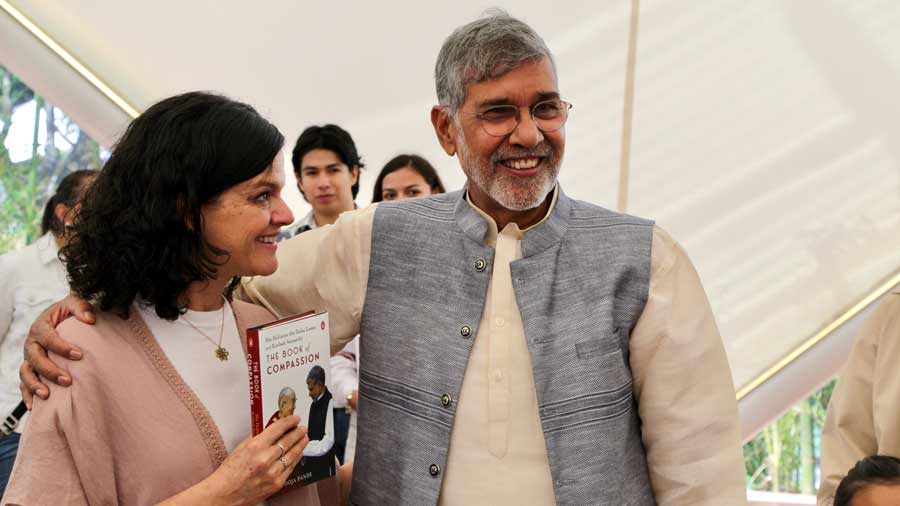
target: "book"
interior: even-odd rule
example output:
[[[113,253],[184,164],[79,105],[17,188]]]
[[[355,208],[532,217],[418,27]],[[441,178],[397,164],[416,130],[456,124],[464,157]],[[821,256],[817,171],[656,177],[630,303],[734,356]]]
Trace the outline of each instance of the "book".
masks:
[[[310,312],[289,317],[248,329],[247,333],[250,386],[252,435],[257,435],[275,421],[292,414],[300,417],[300,424],[307,427],[309,443],[303,451],[303,456],[285,483],[285,489],[305,485],[335,475],[335,462],[333,408],[332,396],[327,386],[330,373],[330,344],[328,314]]]

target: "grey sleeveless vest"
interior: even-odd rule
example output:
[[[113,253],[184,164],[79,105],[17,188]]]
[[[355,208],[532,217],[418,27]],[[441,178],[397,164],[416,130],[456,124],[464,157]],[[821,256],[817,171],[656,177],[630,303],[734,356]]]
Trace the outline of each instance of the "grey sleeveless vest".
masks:
[[[548,220],[525,233],[522,243],[523,258],[511,264],[513,285],[531,356],[539,411],[550,464],[556,501],[559,506],[615,505],[654,506],[629,367],[629,334],[645,306],[649,287],[652,222],[616,213],[566,197],[562,191]],[[436,505],[447,460],[450,433],[468,357],[480,323],[493,263],[493,248],[483,245],[487,223],[465,200],[461,191],[430,198],[381,203],[375,212],[367,293],[361,321],[360,408],[351,502],[359,506]]]

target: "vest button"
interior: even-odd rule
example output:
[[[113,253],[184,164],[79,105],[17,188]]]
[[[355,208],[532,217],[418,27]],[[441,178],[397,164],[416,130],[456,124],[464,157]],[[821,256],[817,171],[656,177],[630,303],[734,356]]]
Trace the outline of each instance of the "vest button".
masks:
[[[461,336],[465,338],[468,338],[471,334],[471,328],[468,326],[466,326],[465,325],[461,327],[460,332]]]
[[[475,269],[479,272],[484,271],[486,267],[486,261],[482,258],[478,258],[475,262],[474,267],[475,265]]]
[[[452,397],[448,394],[446,393],[441,396],[441,403],[444,407],[448,407],[450,406],[452,402]]]
[[[440,472],[440,466],[436,464],[431,464],[429,468],[429,472],[431,476],[437,476]]]

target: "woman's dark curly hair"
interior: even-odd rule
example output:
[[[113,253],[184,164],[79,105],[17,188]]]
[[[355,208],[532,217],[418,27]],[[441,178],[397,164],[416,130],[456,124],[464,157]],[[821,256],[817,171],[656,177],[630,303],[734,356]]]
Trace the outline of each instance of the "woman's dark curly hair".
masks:
[[[900,459],[890,456],[874,455],[859,461],[842,480],[836,490],[834,498],[834,506],[850,506],[855,495],[862,490],[871,486],[880,485],[900,486]]]
[[[215,278],[220,256],[228,254],[203,240],[201,208],[229,188],[261,173],[269,167],[283,146],[284,138],[277,128],[261,116],[250,106],[218,95],[202,92],[191,92],[168,98],[152,106],[131,123],[112,151],[111,156],[86,194],[69,243],[61,252],[66,264],[72,290],[81,297],[97,304],[102,311],[114,311],[124,318],[137,297],[153,306],[159,317],[172,320],[184,312],[186,305],[183,294],[191,283]]]

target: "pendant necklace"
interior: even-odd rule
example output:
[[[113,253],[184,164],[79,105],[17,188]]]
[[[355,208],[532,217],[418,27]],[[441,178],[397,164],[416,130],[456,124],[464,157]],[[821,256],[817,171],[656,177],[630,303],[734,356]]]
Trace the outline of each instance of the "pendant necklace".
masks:
[[[228,360],[229,352],[222,345],[222,341],[224,333],[224,321],[225,309],[227,304],[223,304],[222,311],[222,315],[218,343],[198,328],[186,318],[183,315],[182,318],[187,324],[213,344],[216,346],[215,355],[219,360],[224,362]]]

